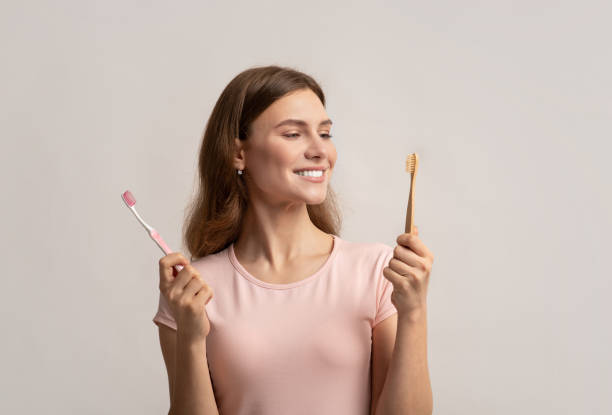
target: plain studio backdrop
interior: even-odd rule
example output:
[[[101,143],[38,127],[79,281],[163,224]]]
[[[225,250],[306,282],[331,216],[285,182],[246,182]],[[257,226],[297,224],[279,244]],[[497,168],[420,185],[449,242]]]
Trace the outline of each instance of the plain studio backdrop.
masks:
[[[0,413],[10,414],[167,414],[169,403],[167,378],[153,317],[157,309],[160,251],[121,200],[122,191],[132,190],[139,213],[160,232],[173,249],[182,251],[181,230],[185,208],[195,188],[197,153],[206,121],[223,87],[244,68],[274,64],[293,67],[314,76],[326,94],[338,159],[332,181],[345,214],[341,237],[351,241],[382,242],[392,246],[404,227],[410,175],[404,171],[406,155],[417,152],[421,166],[416,178],[415,221],[423,241],[435,255],[429,290],[429,364],[436,414],[612,414],[609,390],[612,385],[609,258],[612,215],[609,169],[612,109],[610,2],[530,1],[357,2],[85,1],[49,1],[5,1],[0,5],[2,154],[2,319]]]

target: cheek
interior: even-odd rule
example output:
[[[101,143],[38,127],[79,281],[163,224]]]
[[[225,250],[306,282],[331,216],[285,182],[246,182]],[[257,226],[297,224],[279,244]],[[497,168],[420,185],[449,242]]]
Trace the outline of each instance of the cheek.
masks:
[[[263,171],[272,169],[280,163],[282,163],[283,157],[282,148],[269,142],[252,148],[249,155],[249,164]]]
[[[249,158],[249,165],[257,172],[256,176],[268,184],[278,181],[284,181],[283,176],[287,174],[293,174],[289,171],[295,163],[295,156],[289,152],[286,146],[275,145],[271,145],[264,148],[253,149]]]
[[[271,164],[280,168],[284,168],[292,166],[295,160],[299,157],[299,153],[297,148],[293,148],[296,146],[291,146],[281,141],[277,141],[279,142],[270,143],[263,152],[265,154],[266,162]]]
[[[330,142],[330,146],[327,153],[331,164],[332,164],[332,168],[335,163],[337,159],[337,152],[335,147],[332,142],[331,144]]]

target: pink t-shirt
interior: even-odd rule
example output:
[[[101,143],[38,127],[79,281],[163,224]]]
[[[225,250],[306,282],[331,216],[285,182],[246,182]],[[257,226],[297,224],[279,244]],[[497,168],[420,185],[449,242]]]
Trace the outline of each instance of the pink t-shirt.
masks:
[[[335,236],[331,254],[319,270],[303,280],[289,284],[270,284],[255,278],[237,261],[232,244],[220,252],[195,260],[192,264],[213,290],[213,297],[205,307],[212,327],[206,341],[207,358],[217,406],[222,415],[285,415],[289,414],[348,415],[369,414],[371,395],[370,365],[373,327],[397,311],[390,298],[394,286],[381,274],[393,255],[393,248],[383,243],[350,242]],[[153,321],[176,329],[176,324],[164,296],[160,294],[158,310]]]

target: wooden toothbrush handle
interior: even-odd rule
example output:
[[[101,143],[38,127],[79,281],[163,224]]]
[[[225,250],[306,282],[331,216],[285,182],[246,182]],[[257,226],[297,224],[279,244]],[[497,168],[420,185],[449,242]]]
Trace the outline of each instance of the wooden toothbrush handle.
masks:
[[[405,229],[405,233],[413,233],[414,215],[414,207],[413,203],[414,193],[415,175],[411,173],[411,182],[408,202],[406,216]]]

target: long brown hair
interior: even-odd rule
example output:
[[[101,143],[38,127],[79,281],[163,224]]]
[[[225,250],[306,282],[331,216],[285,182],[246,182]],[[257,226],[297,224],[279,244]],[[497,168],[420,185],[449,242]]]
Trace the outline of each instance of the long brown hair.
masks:
[[[320,85],[311,77],[290,67],[270,66],[252,67],[236,75],[225,88],[216,102],[206,126],[199,154],[199,186],[188,209],[184,225],[183,243],[189,252],[192,261],[224,249],[237,239],[239,235],[245,211],[248,205],[248,195],[247,188],[242,178],[233,166],[235,139],[246,140],[252,123],[263,111],[278,99],[293,91],[308,88],[314,92],[325,107],[325,97]],[[316,205],[307,205],[307,210],[312,223],[324,232],[339,236],[342,220],[335,193],[328,184],[327,196],[323,203]]]

